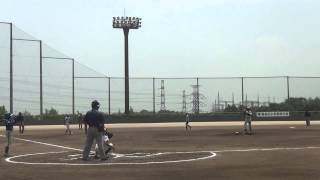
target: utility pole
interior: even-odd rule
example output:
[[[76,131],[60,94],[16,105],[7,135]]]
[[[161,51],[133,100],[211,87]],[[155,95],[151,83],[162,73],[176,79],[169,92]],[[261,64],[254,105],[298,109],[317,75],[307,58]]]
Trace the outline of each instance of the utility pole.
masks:
[[[155,115],[156,112],[155,107],[156,106],[155,101],[155,78],[153,78],[153,114]]]
[[[217,99],[219,99],[217,101],[218,111],[220,111],[220,97],[219,92],[218,90],[218,95]]]
[[[243,107],[244,105],[244,79],[245,78],[241,77],[241,86],[242,90],[241,88],[242,92],[242,101],[241,102]]]
[[[192,100],[192,106],[193,104],[192,109],[193,113],[197,115],[199,114],[199,103],[200,105],[199,98],[199,91],[198,93],[199,88],[197,87],[200,85],[192,85],[193,90],[192,97],[193,97]]]
[[[236,104],[234,102],[234,93],[232,93],[232,105]]]
[[[161,102],[160,111],[165,111],[166,110],[165,99],[165,93],[164,80],[161,80]]]
[[[287,95],[288,103],[290,103],[290,78],[291,77],[287,76]]]
[[[185,90],[183,90],[182,95],[182,112],[185,113],[187,112],[186,105],[186,97]]]

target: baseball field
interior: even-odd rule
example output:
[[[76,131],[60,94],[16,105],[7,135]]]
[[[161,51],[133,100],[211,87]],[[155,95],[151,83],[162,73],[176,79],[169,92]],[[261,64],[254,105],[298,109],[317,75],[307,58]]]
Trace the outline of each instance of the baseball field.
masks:
[[[76,124],[72,126],[73,135],[64,135],[64,126],[27,126],[24,134],[19,134],[15,126],[14,138],[10,157],[1,157],[0,166],[0,179],[13,180],[96,180],[115,179],[119,180],[134,179],[151,179],[155,180],[174,179],[241,179],[245,180],[252,179],[288,179],[293,180],[308,179],[320,179],[320,123],[313,121],[310,127],[306,128],[303,121],[283,122],[254,122],[254,135],[242,135],[242,122],[192,123],[192,130],[187,132],[183,123],[139,124],[112,124],[108,126],[110,131],[114,133],[112,141],[115,146],[115,150],[108,160],[102,161],[92,158],[88,161],[81,161],[81,155],[85,140],[84,130],[79,130]],[[0,143],[3,149],[6,142],[3,128],[1,130]]]

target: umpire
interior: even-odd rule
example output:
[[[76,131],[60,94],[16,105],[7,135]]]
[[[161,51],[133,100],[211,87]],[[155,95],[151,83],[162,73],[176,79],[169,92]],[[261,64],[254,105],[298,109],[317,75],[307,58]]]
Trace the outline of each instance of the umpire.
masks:
[[[83,155],[82,159],[84,160],[88,160],[90,152],[94,139],[98,145],[98,149],[100,156],[101,160],[106,160],[107,158],[104,151],[103,147],[103,143],[102,139],[104,134],[104,129],[105,117],[103,113],[98,111],[100,105],[98,101],[94,100],[91,104],[92,108],[92,110],[87,112],[84,118],[85,128],[87,128],[87,124],[89,127],[87,131],[86,143],[83,151]]]

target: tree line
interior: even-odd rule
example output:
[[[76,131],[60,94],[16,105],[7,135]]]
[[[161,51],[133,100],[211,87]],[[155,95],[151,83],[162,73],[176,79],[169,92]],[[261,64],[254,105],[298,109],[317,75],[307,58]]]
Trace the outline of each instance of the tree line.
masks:
[[[296,97],[297,98],[292,98],[288,99],[283,102],[279,103],[271,103],[267,106],[252,107],[256,111],[307,111],[305,110],[312,111],[319,111],[320,109],[320,98],[318,97],[314,98],[310,98]],[[234,105],[229,105],[223,110],[226,112],[234,112],[241,111],[242,107],[237,107]]]
[[[253,107],[254,112],[255,111],[307,111],[305,110],[312,111],[320,111],[320,97],[312,98],[294,97],[296,98],[291,98],[284,101],[285,102],[277,103],[270,103],[269,105],[265,106]],[[51,107],[50,109],[45,109],[44,116],[47,120],[48,119],[59,117],[64,115],[59,113],[55,108]],[[242,111],[243,107],[234,105],[229,105],[222,111],[227,112],[237,112]],[[133,109],[131,108],[130,110],[132,114],[141,114],[141,115],[152,114],[152,112],[146,110],[142,110],[139,112],[135,112],[133,113]],[[3,117],[4,114],[8,112],[4,105],[3,105],[1,106],[0,107],[0,117]],[[29,112],[26,109],[25,111],[21,113],[25,116],[31,116],[35,117],[39,115],[33,115]],[[163,113],[176,114],[180,112],[171,111],[168,111],[164,112],[160,112],[158,113]]]

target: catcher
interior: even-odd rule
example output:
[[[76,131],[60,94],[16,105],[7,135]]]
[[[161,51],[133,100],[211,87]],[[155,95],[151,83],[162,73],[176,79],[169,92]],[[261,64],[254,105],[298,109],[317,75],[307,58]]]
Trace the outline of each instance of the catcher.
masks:
[[[109,156],[107,155],[111,153],[111,152],[115,150],[113,143],[110,142],[110,140],[113,136],[113,133],[109,132],[106,128],[105,133],[105,134],[103,138],[103,144],[106,156]],[[99,157],[99,155],[98,144],[96,144],[95,149],[95,156],[94,156],[97,160]]]

